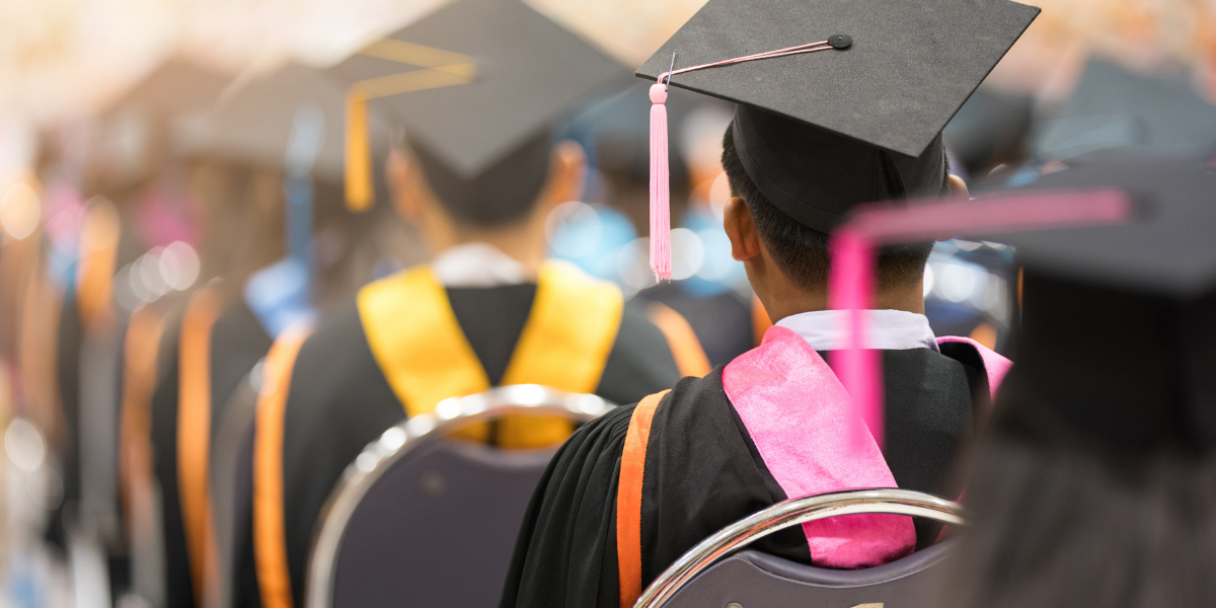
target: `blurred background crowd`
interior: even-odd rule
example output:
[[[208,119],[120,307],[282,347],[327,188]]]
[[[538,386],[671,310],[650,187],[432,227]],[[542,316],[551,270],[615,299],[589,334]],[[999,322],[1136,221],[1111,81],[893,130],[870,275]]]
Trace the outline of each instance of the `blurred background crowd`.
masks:
[[[87,411],[78,396],[107,393],[50,381],[58,368],[82,366],[75,383],[113,383],[117,362],[87,352],[110,347],[133,310],[157,302],[168,308],[198,286],[224,273],[267,318],[311,301],[322,316],[366,282],[423,261],[419,237],[382,204],[354,214],[327,185],[340,182],[342,124],[325,124],[302,166],[316,179],[301,190],[290,160],[274,159],[273,169],[233,170],[237,157],[259,146],[243,141],[228,147],[200,136],[199,118],[227,101],[242,83],[271,73],[285,74],[284,86],[333,86],[335,105],[343,102],[342,83],[324,84],[324,69],[361,47],[443,5],[440,0],[0,0],[0,378],[0,415],[6,419],[3,509],[6,523],[0,530],[0,606],[103,606],[114,576],[104,550],[71,549],[74,542],[109,543],[124,525],[105,505],[125,488],[91,486],[78,480],[117,478],[53,465],[94,433],[72,438],[61,417]],[[1216,0],[1039,0],[1043,12],[944,131],[951,164],[975,192],[1031,181],[1061,160],[1099,148],[1136,143],[1187,155],[1216,152]],[[767,322],[721,229],[721,213],[731,193],[720,164],[721,134],[733,115],[730,105],[683,91],[671,91],[673,283],[656,285],[648,266],[647,83],[625,81],[561,119],[558,133],[582,144],[590,162],[583,199],[558,205],[547,223],[550,253],[620,286],[626,296],[663,303],[684,315],[712,364],[724,363],[755,345]],[[995,243],[954,240],[937,244],[925,276],[926,311],[936,334],[967,335],[1000,351],[1010,327],[1018,280],[1009,250]],[[704,4],[704,0],[532,0],[528,3],[630,67],[637,67]],[[89,534],[48,524],[69,502],[91,508]],[[139,420],[81,419],[82,428],[122,425],[97,437],[116,437]],[[296,135],[309,128],[307,112],[296,112]],[[290,213],[298,203],[312,213]]]

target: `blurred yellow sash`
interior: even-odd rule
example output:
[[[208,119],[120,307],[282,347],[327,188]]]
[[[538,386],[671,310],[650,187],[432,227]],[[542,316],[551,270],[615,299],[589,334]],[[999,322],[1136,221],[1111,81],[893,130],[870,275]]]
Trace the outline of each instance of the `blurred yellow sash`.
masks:
[[[444,398],[473,394],[490,389],[490,382],[451,309],[445,289],[427,267],[420,267],[366,286],[358,294],[358,308],[371,350],[393,391],[410,417],[430,412]],[[570,392],[591,393],[597,388],[620,324],[623,299],[617,286],[590,278],[568,264],[552,262],[542,266],[534,303],[501,384],[539,384]],[[496,440],[499,447],[521,449],[550,446],[564,440],[574,428],[569,421],[553,417],[520,415],[500,420]],[[478,425],[460,433],[465,438],[484,441],[489,439],[489,425]]]

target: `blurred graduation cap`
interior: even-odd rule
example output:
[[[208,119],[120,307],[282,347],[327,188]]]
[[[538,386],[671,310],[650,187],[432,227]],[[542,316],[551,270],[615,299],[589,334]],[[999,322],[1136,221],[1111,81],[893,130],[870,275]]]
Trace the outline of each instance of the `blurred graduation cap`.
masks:
[[[175,56],[160,64],[138,81],[122,95],[105,106],[101,113],[104,117],[134,111],[157,120],[185,113],[205,110],[214,104],[230,81],[226,75],[203,67],[185,58]]]
[[[1202,162],[1142,156],[1125,152],[1105,156],[1041,178],[1030,188],[1059,190],[1113,186],[1128,193],[1138,208],[1136,221],[1117,226],[1093,227],[1009,235],[993,239],[1014,245],[1024,268],[1022,332],[1017,341],[1016,364],[1001,391],[1016,391],[1016,414],[1032,427],[1045,416],[1056,418],[1087,439],[1125,454],[1142,454],[1168,448],[1199,452],[1216,446],[1216,345],[1216,213],[1216,170]]]
[[[292,63],[266,74],[235,84],[211,112],[182,124],[187,155],[217,158],[281,171],[284,175],[287,258],[254,273],[244,285],[245,301],[272,337],[279,334],[295,321],[313,313],[310,301],[314,268],[312,248],[315,189],[313,178],[335,185],[343,180],[343,134],[345,111],[345,92],[321,70]]]
[[[970,174],[980,176],[996,165],[1021,161],[1027,152],[1027,142],[1034,116],[1034,101],[1031,96],[1005,93],[982,85],[944,128],[943,137],[946,145]]]
[[[1189,80],[1182,75],[1144,75],[1133,73],[1107,61],[1093,59],[1088,64],[1071,98],[1065,102],[1057,117],[1047,124],[1036,143],[1036,156],[1042,159],[1066,159],[1098,149],[1127,146],[1143,146],[1174,155],[1196,157],[1216,153],[1216,106],[1200,97]]]
[[[1033,20],[1040,9],[1004,0],[923,0],[903,2],[880,0],[711,0],[636,71],[639,76],[739,103],[731,133],[744,169],[766,198],[797,222],[826,234],[844,221],[849,206],[881,198],[940,195],[945,163],[940,139],[941,130]],[[662,196],[662,166],[656,166],[658,193]],[[663,214],[663,200],[658,200],[651,213]],[[664,95],[653,88],[657,104]],[[660,260],[655,273],[662,275]]]
[[[451,173],[452,180],[473,180],[541,133],[558,117],[604,84],[625,72],[619,64],[572,33],[517,0],[459,0],[384,38],[374,42],[333,68],[333,73],[349,85],[347,200],[352,209],[362,209],[371,204],[370,169],[366,152],[365,104],[369,102],[403,125],[412,146],[423,149]]]
[[[153,159],[173,148],[173,142],[169,141],[171,124],[179,117],[206,111],[216,102],[230,81],[227,76],[201,66],[187,59],[174,56],[149,72],[122,95],[104,106],[98,114],[98,131],[93,147],[92,162],[94,175],[91,179],[98,180],[102,188],[120,188],[145,176],[152,169]]]
[[[345,118],[345,91],[322,70],[298,64],[289,64],[261,76],[234,84],[212,111],[183,120],[178,127],[183,152],[193,155],[208,156],[287,171],[301,169],[326,182],[340,184],[343,176],[343,142]],[[383,151],[387,139],[381,136],[373,147]],[[383,128],[372,131],[383,135]]]

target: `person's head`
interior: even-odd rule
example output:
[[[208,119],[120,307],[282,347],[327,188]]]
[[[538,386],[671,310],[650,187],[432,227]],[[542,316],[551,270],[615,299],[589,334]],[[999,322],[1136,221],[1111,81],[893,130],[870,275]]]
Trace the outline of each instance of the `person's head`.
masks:
[[[419,228],[435,253],[464,242],[480,241],[492,243],[511,255],[539,259],[545,252],[545,219],[554,206],[580,197],[585,166],[585,154],[579,145],[568,140],[553,144],[549,130],[543,130],[472,178],[459,174],[424,146],[416,142],[394,148],[388,160],[386,173],[395,208],[403,219]]]
[[[786,118],[741,106],[734,122],[724,135],[722,163],[733,193],[725,214],[724,226],[732,244],[732,255],[745,264],[751,283],[774,320],[799,311],[826,308],[826,292],[830,260],[828,251],[829,231],[845,219],[848,209],[855,204],[914,196],[965,195],[967,190],[961,179],[950,174],[940,137],[918,158],[898,159],[883,150]],[[929,242],[884,247],[878,257],[879,306],[918,310],[923,308],[922,285],[924,269],[933,244]],[[773,199],[779,195],[784,211]],[[739,137],[750,140],[740,146]]]
[[[1062,608],[1081,605],[1096,608],[1143,608],[1208,604],[1216,594],[1216,581],[1207,570],[1216,559],[1216,455],[1167,448],[1145,456],[1106,445],[1077,430],[1061,416],[1051,414],[1050,399],[1030,383],[1011,378],[1003,386],[993,409],[998,413],[974,459],[966,491],[966,505],[972,525],[962,537],[938,605],[950,608]],[[1164,394],[1142,407],[1164,409]]]
[[[199,155],[189,162],[187,196],[199,227],[198,248],[202,265],[200,276],[204,279],[223,276],[233,292],[238,293],[245,280],[255,271],[282,258],[285,248],[282,172],[275,169],[219,157]]]
[[[950,601],[936,603],[949,608],[1032,606],[1050,608],[1079,605],[1122,608],[1206,604],[1216,595],[1216,580],[1208,574],[1216,555],[1216,355],[1216,245],[1210,237],[1216,218],[1211,198],[1216,176],[1204,161],[1180,161],[1125,151],[1078,158],[1073,167],[1044,176],[1023,191],[1089,191],[1071,203],[1080,204],[1097,189],[1125,192],[1135,203],[1120,224],[989,236],[1016,248],[1022,273],[1019,330],[1014,338],[1014,365],[999,387],[992,419],[969,472],[965,500],[971,525],[961,539]]]
[[[349,86],[351,111],[378,115],[405,134],[406,142],[395,141],[385,171],[391,199],[402,218],[417,227],[434,253],[469,240],[486,242],[529,266],[538,265],[545,255],[544,222],[550,207],[579,197],[585,154],[572,142],[553,143],[552,130],[585,102],[619,81],[624,71],[620,63],[525,3],[512,0],[456,0],[370,44],[333,67],[330,71]],[[363,204],[371,170],[361,165],[347,176],[352,204]],[[438,58],[446,67],[411,72],[406,65],[429,65]],[[352,169],[371,155],[360,154],[349,157],[347,167]],[[361,121],[350,121],[352,140],[359,132]]]

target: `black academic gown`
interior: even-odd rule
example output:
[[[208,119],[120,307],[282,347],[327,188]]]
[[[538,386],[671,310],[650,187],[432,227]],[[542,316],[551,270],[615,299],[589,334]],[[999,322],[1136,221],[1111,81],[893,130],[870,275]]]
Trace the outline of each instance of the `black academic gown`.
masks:
[[[730,292],[704,297],[693,295],[676,283],[665,283],[643,290],[636,295],[637,299],[663,304],[678,312],[691,326],[711,365],[724,365],[755,346],[751,308],[737,293]]]
[[[81,353],[85,330],[80,318],[79,308],[75,297],[68,295],[62,299],[57,328],[55,352],[56,377],[54,381],[67,440],[60,455],[63,479],[63,496],[53,515],[49,520],[46,532],[47,540],[58,546],[66,548],[66,526],[69,518],[74,518],[81,499],[81,472],[79,453],[81,443],[80,412],[80,373]]]
[[[288,565],[293,597],[297,605],[303,604],[306,563],[317,518],[341,474],[368,443],[405,418],[404,408],[391,389],[372,354],[357,310],[353,305],[315,333],[303,345],[294,366],[285,413],[283,449],[285,524]],[[448,288],[446,292],[458,322],[493,385],[499,384],[529,315],[536,292],[535,283],[488,288]],[[621,322],[596,393],[614,403],[629,403],[673,385],[680,376],[665,337],[635,304],[625,303]],[[248,599],[250,589],[237,592]]]
[[[165,368],[160,375],[162,379],[156,388],[152,403],[152,442],[154,457],[154,473],[161,492],[166,605],[176,607],[190,607],[196,604],[183,520],[178,471],[178,418],[180,321],[166,335],[161,346]],[[268,351],[273,341],[252,311],[242,301],[228,306],[212,327],[210,360],[211,372],[212,433],[216,432],[223,414],[222,408],[229,402],[229,398],[244,377]]]
[[[57,324],[55,351],[55,384],[68,442],[59,456],[61,460],[64,494],[54,515],[48,522],[47,538],[52,543],[63,546],[66,541],[65,528],[70,518],[75,525],[82,496],[81,448],[84,434],[95,430],[83,428],[81,424],[82,414],[82,359],[85,341],[88,337],[88,330],[82,318],[79,281],[75,281],[63,293]],[[136,260],[146,249],[143,242],[133,236],[135,232],[124,217],[117,247],[114,251],[114,268],[121,268]],[[123,335],[125,319],[116,318],[118,335]],[[117,349],[110,356],[121,357],[122,339],[115,342]],[[117,454],[108,454],[103,457],[115,458],[113,471],[117,471]],[[121,391],[121,379],[114,385]]]
[[[650,431],[642,493],[641,543],[643,587],[647,586],[687,550],[724,527],[788,498],[767,468],[724,391],[721,366],[703,379],[684,378],[658,406]],[[620,408],[580,428],[561,449],[540,482],[523,523],[501,604],[501,608],[569,606],[619,608],[619,580],[616,535],[616,496],[622,452],[633,406]],[[954,459],[976,428],[976,412],[987,406],[987,385],[978,356],[966,346],[943,345],[944,355],[927,349],[883,351],[886,398],[886,460],[899,487],[957,499],[951,480]],[[752,548],[809,565],[811,556],[800,527],[792,527],[759,540]],[[918,521],[918,545],[930,544],[937,535],[936,527]]]

